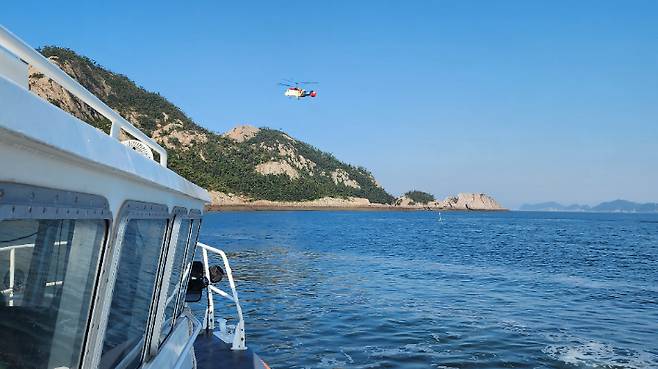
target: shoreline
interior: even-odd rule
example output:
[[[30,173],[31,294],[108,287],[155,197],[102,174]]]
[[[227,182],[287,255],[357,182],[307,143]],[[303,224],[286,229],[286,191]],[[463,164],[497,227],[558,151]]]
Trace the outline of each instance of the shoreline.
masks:
[[[210,191],[211,203],[204,208],[209,212],[234,211],[503,211],[508,210],[499,205],[494,199],[482,193],[461,193],[456,196],[448,197],[442,201],[430,201],[422,203],[416,203],[411,199],[404,197],[399,198],[393,203],[372,203],[368,198],[346,197],[341,198],[329,197],[324,197],[312,200],[298,201],[278,201],[259,199],[252,199],[246,196],[214,191]]]
[[[510,209],[450,209],[426,207],[413,207],[403,206],[381,205],[347,206],[338,206],[288,205],[241,204],[232,204],[230,205],[210,205],[205,207],[205,212],[239,212],[262,211],[365,211],[417,211],[448,212],[460,211],[463,212],[505,212]]]

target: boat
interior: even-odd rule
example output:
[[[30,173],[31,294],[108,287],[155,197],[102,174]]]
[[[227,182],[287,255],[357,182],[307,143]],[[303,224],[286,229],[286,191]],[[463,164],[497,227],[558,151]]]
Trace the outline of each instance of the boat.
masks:
[[[168,168],[167,151],[59,68],[8,30],[0,26],[0,284],[0,368],[43,369],[108,368],[179,369],[268,368],[267,364],[247,346],[244,320],[234,278],[226,252],[198,241],[205,206],[210,200],[208,192]],[[36,69],[111,122],[109,134],[91,126],[29,91],[28,67]],[[228,300],[235,311],[215,311],[215,298]],[[199,303],[204,316],[195,316],[190,307]]]

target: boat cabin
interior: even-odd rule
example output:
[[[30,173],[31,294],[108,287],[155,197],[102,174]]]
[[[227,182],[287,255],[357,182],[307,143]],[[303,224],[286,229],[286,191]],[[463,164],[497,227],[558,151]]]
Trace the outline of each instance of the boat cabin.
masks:
[[[4,28],[0,27],[0,343],[0,368],[52,369],[77,368],[265,368],[265,364],[246,347],[243,317],[226,253],[206,245],[197,246],[204,207],[210,199],[206,191],[167,168],[167,152],[61,70]],[[113,123],[110,135],[96,129],[31,92],[28,85],[28,64],[49,77]],[[212,299],[219,296],[234,301],[238,315],[235,326],[220,320],[220,329],[214,331],[215,315]],[[205,318],[194,317],[187,303],[200,300],[205,292]],[[225,292],[215,285],[224,272],[231,292]],[[123,134],[132,138],[129,146],[118,140]],[[136,151],[135,147],[149,151],[150,156]],[[214,268],[209,265],[209,258],[220,265]]]

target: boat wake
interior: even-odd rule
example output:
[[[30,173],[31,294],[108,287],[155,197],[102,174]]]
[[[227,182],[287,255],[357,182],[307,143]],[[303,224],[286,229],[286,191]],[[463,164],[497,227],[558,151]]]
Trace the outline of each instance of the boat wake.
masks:
[[[595,341],[591,341],[570,346],[568,345],[552,345],[548,346],[542,351],[550,357],[561,362],[579,367],[582,366],[589,368],[627,368],[632,369],[655,368],[658,363],[658,358],[647,352],[638,352],[631,350],[616,348],[610,345]]]

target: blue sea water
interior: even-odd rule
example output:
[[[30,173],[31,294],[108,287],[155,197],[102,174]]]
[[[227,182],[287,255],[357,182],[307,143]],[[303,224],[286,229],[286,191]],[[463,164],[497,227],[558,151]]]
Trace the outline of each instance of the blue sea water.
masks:
[[[200,240],[224,248],[230,256],[245,314],[248,346],[254,349],[275,368],[658,368],[658,215],[503,212],[498,213],[431,212],[225,212],[206,215]],[[233,315],[233,309],[222,303],[217,316]]]

